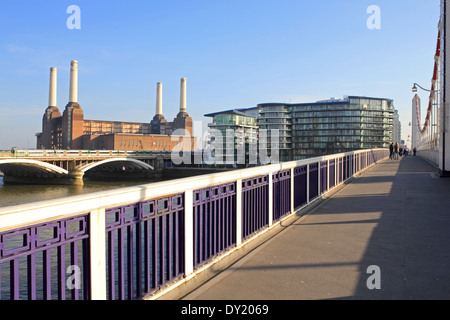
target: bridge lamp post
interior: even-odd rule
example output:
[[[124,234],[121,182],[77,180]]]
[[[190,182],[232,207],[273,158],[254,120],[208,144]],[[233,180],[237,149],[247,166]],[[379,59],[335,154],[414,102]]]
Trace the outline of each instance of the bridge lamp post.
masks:
[[[439,93],[439,90],[431,90],[423,88],[423,87],[416,83],[413,83],[412,92],[417,92],[417,87],[418,87],[423,90],[429,92],[435,93]],[[434,124],[432,123],[431,127],[436,126],[438,125],[435,122]],[[433,137],[433,133],[431,133],[432,135]]]
[[[425,91],[432,92],[437,92],[440,90],[429,90],[422,87],[419,84],[415,83],[414,83],[412,88],[412,92],[417,92],[417,87],[418,87]]]

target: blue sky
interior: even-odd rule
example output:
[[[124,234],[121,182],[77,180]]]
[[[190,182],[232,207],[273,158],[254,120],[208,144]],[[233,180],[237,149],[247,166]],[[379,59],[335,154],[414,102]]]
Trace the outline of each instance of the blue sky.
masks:
[[[416,82],[429,89],[431,84],[439,16],[439,0],[276,0],[133,0],[129,1],[79,0],[0,0],[0,149],[36,147],[35,133],[41,131],[42,116],[48,104],[49,71],[52,66],[58,69],[57,101],[61,114],[68,101],[70,60],[79,60],[79,85],[78,98],[86,119],[144,122],[151,121],[155,112],[157,82],[163,82],[163,114],[171,122],[179,109],[179,87],[182,76],[187,78],[187,111],[195,121],[209,121],[204,114],[232,108],[252,107],[264,102],[309,102],[348,95],[360,95],[393,99],[402,121],[402,135],[405,140],[410,131],[412,84]],[[70,5],[80,6],[81,29],[68,30],[66,22],[71,15],[65,12]],[[365,23],[371,15],[365,11],[371,4],[380,7],[381,29],[369,29]],[[422,109],[426,108],[429,95],[421,91]]]

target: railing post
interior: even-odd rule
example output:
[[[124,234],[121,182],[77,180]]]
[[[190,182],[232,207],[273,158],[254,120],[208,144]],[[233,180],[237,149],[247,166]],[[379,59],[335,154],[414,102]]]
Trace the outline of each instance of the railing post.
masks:
[[[309,182],[310,184],[309,180],[310,164],[307,164],[306,167],[306,202],[308,205],[310,201],[309,200]]]
[[[268,221],[268,226],[270,227],[273,223],[273,172],[269,172],[268,177]]]
[[[329,158],[327,161],[327,177],[326,181],[327,185],[326,191],[329,191],[330,187],[329,185],[330,175]]]
[[[368,154],[365,150],[364,152],[365,158],[365,168],[367,168],[368,164]]]
[[[351,154],[350,169],[350,177],[353,177],[354,175],[354,153]]]
[[[336,158],[334,158],[334,171],[335,169],[334,178],[334,187],[338,185],[337,180],[338,182],[338,177],[337,179],[338,173],[338,159]]]
[[[360,153],[357,153],[356,164],[356,166],[355,173],[360,171]]]
[[[184,236],[185,250],[184,254],[185,258],[185,277],[193,273],[194,267],[194,258],[193,254],[194,246],[193,240],[194,242],[193,217],[193,189],[185,190],[184,207],[184,212],[185,216],[184,223]]]
[[[92,300],[106,300],[106,289],[107,285],[106,280],[106,233],[105,226],[106,228],[105,209],[101,208],[96,210],[91,211],[89,216],[90,234],[90,255],[91,297]]]
[[[238,179],[236,182],[236,206],[235,210],[236,214],[236,246],[239,246],[242,242],[242,179]]]
[[[318,184],[317,189],[318,187],[317,193],[320,198],[321,194],[321,161],[319,161],[317,166],[318,168],[318,175],[317,173]]]
[[[290,171],[290,212],[293,213],[295,209],[294,206],[294,168],[291,168]]]

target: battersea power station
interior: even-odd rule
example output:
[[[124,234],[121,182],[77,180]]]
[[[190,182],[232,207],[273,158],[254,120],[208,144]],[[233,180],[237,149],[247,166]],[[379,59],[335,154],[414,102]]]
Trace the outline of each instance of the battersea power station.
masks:
[[[186,107],[186,78],[181,78],[180,93],[180,107],[179,112],[173,122],[167,122],[162,113],[162,83],[157,82],[156,114],[150,122],[144,123],[97,120],[86,120],[82,109],[78,101],[78,61],[72,60],[70,70],[70,82],[69,101],[61,115],[56,103],[57,72],[55,67],[50,69],[49,104],[44,114],[42,124],[42,132],[37,134],[37,149],[69,149],[92,150],[137,150],[170,151],[179,143],[183,143],[183,150],[196,150],[196,143],[192,133],[192,118],[188,115]]]

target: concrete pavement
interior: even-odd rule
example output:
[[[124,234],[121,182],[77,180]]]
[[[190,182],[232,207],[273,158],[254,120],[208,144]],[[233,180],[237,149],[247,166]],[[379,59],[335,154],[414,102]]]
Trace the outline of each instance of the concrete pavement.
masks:
[[[366,171],[329,198],[324,200],[312,211],[296,220],[282,231],[252,251],[197,289],[185,295],[182,299],[193,300],[242,300],[375,299],[450,299],[450,179],[439,178],[434,167],[419,157],[408,157],[401,160],[386,160]],[[368,284],[373,287],[379,284],[380,288],[369,289]]]

